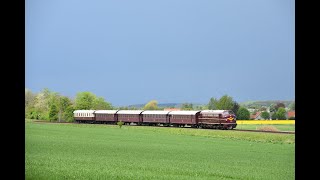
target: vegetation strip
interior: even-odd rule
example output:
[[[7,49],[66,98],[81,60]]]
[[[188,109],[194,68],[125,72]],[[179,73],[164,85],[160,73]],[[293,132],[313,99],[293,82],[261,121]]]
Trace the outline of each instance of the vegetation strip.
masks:
[[[237,120],[237,124],[295,124],[295,120]]]
[[[249,130],[239,129],[235,129],[235,131],[240,131],[253,132],[257,132],[268,133],[272,133],[287,134],[295,134],[295,132],[293,131],[270,131],[256,130]]]
[[[240,131],[253,132],[270,133],[288,134],[295,134],[295,132],[293,131],[276,131],[264,130],[260,130],[244,129],[234,129],[234,131]],[[60,123],[58,122],[50,122],[43,120],[28,120],[36,123]],[[144,127],[149,128],[147,127],[154,128],[174,128],[181,129],[178,127],[170,127],[154,126],[141,126]],[[221,130],[211,129],[200,129],[203,130],[215,131],[219,131]],[[72,123],[63,122],[63,123],[60,124],[79,124],[77,123]],[[108,125],[106,126],[110,125],[113,126],[110,124],[95,124],[98,125]],[[185,127],[185,129],[188,129],[188,127]],[[197,128],[193,128],[191,129],[195,129]]]

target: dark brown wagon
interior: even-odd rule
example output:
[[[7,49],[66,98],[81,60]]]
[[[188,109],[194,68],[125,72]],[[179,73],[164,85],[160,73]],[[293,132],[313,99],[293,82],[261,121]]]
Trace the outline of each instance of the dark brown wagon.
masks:
[[[174,125],[175,126],[184,126],[189,125],[193,127],[196,127],[197,125],[197,121],[199,114],[200,111],[172,111],[168,113],[170,120],[170,124]]]
[[[169,122],[170,124],[168,113],[171,111],[154,111],[150,110],[148,111],[144,111],[141,113],[142,119],[143,124],[150,125],[157,125],[161,124],[164,125],[169,125]]]
[[[117,115],[118,121],[122,121],[123,122],[126,124],[135,123],[137,124],[141,124],[142,120],[141,116],[139,115],[144,111],[142,110],[120,110],[116,113]]]
[[[117,122],[117,114],[115,114],[119,111],[117,110],[99,110],[95,111],[95,117],[96,117],[95,121],[98,123],[113,123]]]

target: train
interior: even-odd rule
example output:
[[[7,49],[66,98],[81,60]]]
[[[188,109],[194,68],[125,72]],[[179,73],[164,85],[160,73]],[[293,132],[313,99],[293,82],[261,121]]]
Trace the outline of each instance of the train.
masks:
[[[179,111],[173,111],[151,110],[74,110],[74,118],[75,122],[80,123],[110,124],[116,124],[121,121],[126,125],[140,125],[152,126],[181,127],[204,128],[219,129],[234,129],[237,125],[236,120],[236,116],[234,112],[230,110],[210,110],[188,111],[183,110]]]

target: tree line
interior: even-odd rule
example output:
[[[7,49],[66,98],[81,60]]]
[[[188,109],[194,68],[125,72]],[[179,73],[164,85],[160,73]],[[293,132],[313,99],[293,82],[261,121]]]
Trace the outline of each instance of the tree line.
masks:
[[[129,107],[125,106],[121,107],[114,107],[111,103],[106,101],[103,97],[99,97],[92,93],[87,91],[77,93],[74,99],[49,90],[48,88],[45,88],[38,93],[34,93],[25,87],[25,118],[32,119],[46,120],[50,121],[69,122],[73,122],[73,111],[78,109],[87,110],[93,109],[94,110],[110,110],[114,109],[125,110],[136,110],[136,107]],[[207,105],[199,105],[195,106],[191,103],[182,103],[180,110],[202,110],[206,109],[215,110],[232,110],[236,115],[238,120],[246,120],[250,119],[250,111],[245,107],[240,105],[230,96],[224,95],[220,98],[211,97]],[[277,103],[277,104],[270,106],[270,113],[265,110],[267,109],[260,109],[262,112],[261,117],[265,119],[286,119],[286,111],[283,103]],[[157,100],[151,100],[143,106],[143,110],[162,110],[166,107],[159,108]],[[294,104],[289,108],[294,109]],[[171,109],[175,107],[167,107]]]
[[[33,93],[30,89],[25,88],[25,118],[32,119],[38,119],[40,120],[72,122],[73,120],[73,111],[77,109],[85,109],[89,110],[91,109],[100,110],[109,109],[113,109],[112,103],[105,101],[103,97],[98,97],[94,94],[90,92],[79,92],[74,99],[49,90],[48,88],[44,88],[43,90],[38,93]]]

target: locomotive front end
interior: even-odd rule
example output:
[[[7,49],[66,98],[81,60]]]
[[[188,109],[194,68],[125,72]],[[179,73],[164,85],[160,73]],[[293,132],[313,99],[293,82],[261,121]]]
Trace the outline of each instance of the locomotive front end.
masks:
[[[224,128],[227,129],[231,129],[236,128],[237,125],[236,120],[236,116],[233,111],[229,110],[230,111],[225,111],[223,114],[223,118],[225,119]]]

